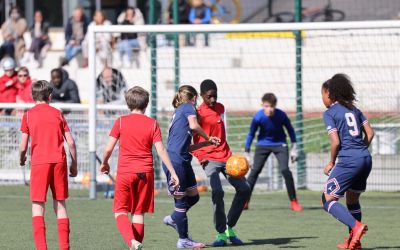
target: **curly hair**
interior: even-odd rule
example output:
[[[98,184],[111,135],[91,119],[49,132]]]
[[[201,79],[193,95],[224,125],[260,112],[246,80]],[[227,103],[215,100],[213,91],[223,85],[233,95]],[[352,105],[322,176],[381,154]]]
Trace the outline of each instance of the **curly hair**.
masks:
[[[329,98],[333,102],[337,102],[344,106],[348,108],[352,108],[354,105],[355,100],[356,102],[356,93],[352,85],[352,83],[349,77],[345,74],[335,74],[332,78],[324,82],[322,86],[325,90],[328,90],[329,94]]]

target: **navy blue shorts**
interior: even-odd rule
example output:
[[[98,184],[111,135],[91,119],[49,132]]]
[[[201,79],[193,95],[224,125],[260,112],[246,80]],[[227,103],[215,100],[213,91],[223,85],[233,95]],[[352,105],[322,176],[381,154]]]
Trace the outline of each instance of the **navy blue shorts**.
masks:
[[[366,156],[364,157],[355,158],[353,157],[342,157],[332,170],[328,179],[326,183],[324,193],[325,193],[334,197],[337,198],[343,197],[346,191],[349,190],[353,192],[360,193],[364,192],[366,190],[367,180],[371,170],[372,166],[372,160],[371,156]]]
[[[186,161],[182,161],[182,159],[175,159],[171,157],[171,161],[175,171],[179,179],[180,184],[179,185],[179,189],[172,193],[169,189],[170,196],[171,195],[185,195],[187,191],[195,189],[197,189],[197,184],[194,172],[190,162]],[[166,175],[167,179],[167,183],[170,183],[171,176],[170,173],[164,163],[163,165],[163,169]]]

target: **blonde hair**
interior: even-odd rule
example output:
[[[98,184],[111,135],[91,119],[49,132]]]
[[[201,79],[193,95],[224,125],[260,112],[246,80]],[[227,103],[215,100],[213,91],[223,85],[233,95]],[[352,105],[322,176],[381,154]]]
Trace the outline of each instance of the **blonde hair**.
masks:
[[[174,108],[178,108],[181,105],[190,102],[193,98],[198,96],[198,94],[195,88],[189,85],[182,85],[178,90],[178,91],[175,95],[174,100],[173,98],[172,104]]]

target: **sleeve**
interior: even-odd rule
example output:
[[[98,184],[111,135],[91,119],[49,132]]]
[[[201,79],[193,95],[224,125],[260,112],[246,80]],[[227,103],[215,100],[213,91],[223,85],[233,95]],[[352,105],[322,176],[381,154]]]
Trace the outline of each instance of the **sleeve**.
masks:
[[[250,151],[250,148],[253,140],[255,136],[255,134],[258,128],[259,124],[257,117],[257,113],[253,118],[253,119],[250,126],[249,132],[246,139],[245,146],[245,151],[248,152]]]
[[[326,129],[328,133],[329,134],[333,132],[337,132],[338,130],[335,123],[333,118],[329,113],[325,112],[323,116],[324,124],[325,122]]]
[[[367,123],[368,123],[368,121],[366,117],[364,115],[359,109],[358,111],[358,116],[361,122],[362,126]]]
[[[75,82],[71,80],[70,79],[70,84],[69,82],[70,87],[69,88],[70,100],[65,101],[68,103],[80,103],[79,91],[77,86]]]
[[[201,22],[202,24],[206,24],[210,23],[211,19],[211,9],[208,7],[205,8],[205,13],[203,19],[202,17]]]
[[[63,131],[65,135],[66,132],[70,132],[70,131],[67,121],[66,121],[64,116],[63,116],[61,112],[60,113],[62,121]]]
[[[286,128],[288,132],[292,143],[296,143],[296,136],[295,131],[292,125],[290,120],[286,114],[287,113],[283,113],[284,115],[284,125]]]
[[[191,8],[189,14],[189,22],[193,24],[195,19],[195,9],[193,8]]]
[[[22,119],[20,131],[23,133],[29,134],[29,130],[28,126],[27,121],[28,112],[25,112]]]
[[[194,106],[190,104],[185,104],[182,111],[183,111],[183,115],[187,118],[191,117],[192,116],[197,116],[197,114]]]
[[[155,121],[154,126],[153,140],[153,144],[157,142],[162,142],[162,137],[160,128],[158,122]]]
[[[121,117],[119,117],[115,122],[109,134],[109,136],[111,136],[117,139],[119,139],[120,135],[120,129],[122,124],[121,119]]]

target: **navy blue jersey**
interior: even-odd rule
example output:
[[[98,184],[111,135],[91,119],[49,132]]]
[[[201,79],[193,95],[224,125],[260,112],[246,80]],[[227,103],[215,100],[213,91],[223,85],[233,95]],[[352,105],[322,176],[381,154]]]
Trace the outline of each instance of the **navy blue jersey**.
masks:
[[[192,157],[189,151],[189,147],[191,143],[192,139],[192,132],[189,126],[188,118],[192,116],[196,116],[196,111],[194,105],[191,103],[186,103],[181,105],[176,109],[171,122],[168,139],[167,146],[168,152],[178,155],[187,161],[191,161]]]
[[[337,131],[340,139],[340,146],[338,154],[338,157],[361,157],[370,155],[368,148],[363,139],[363,125],[368,122],[360,110],[354,107],[355,108],[350,109],[338,103],[335,103],[325,111],[323,117],[326,128],[329,134],[333,132]]]
[[[257,143],[256,146],[281,146],[287,144],[286,139],[286,135],[284,129],[286,127],[290,137],[292,143],[296,142],[295,132],[288,117],[285,112],[277,108],[273,116],[266,116],[263,109],[256,112],[251,123],[250,129],[248,135],[246,139],[245,148],[249,150],[253,140],[256,132],[259,128]]]

